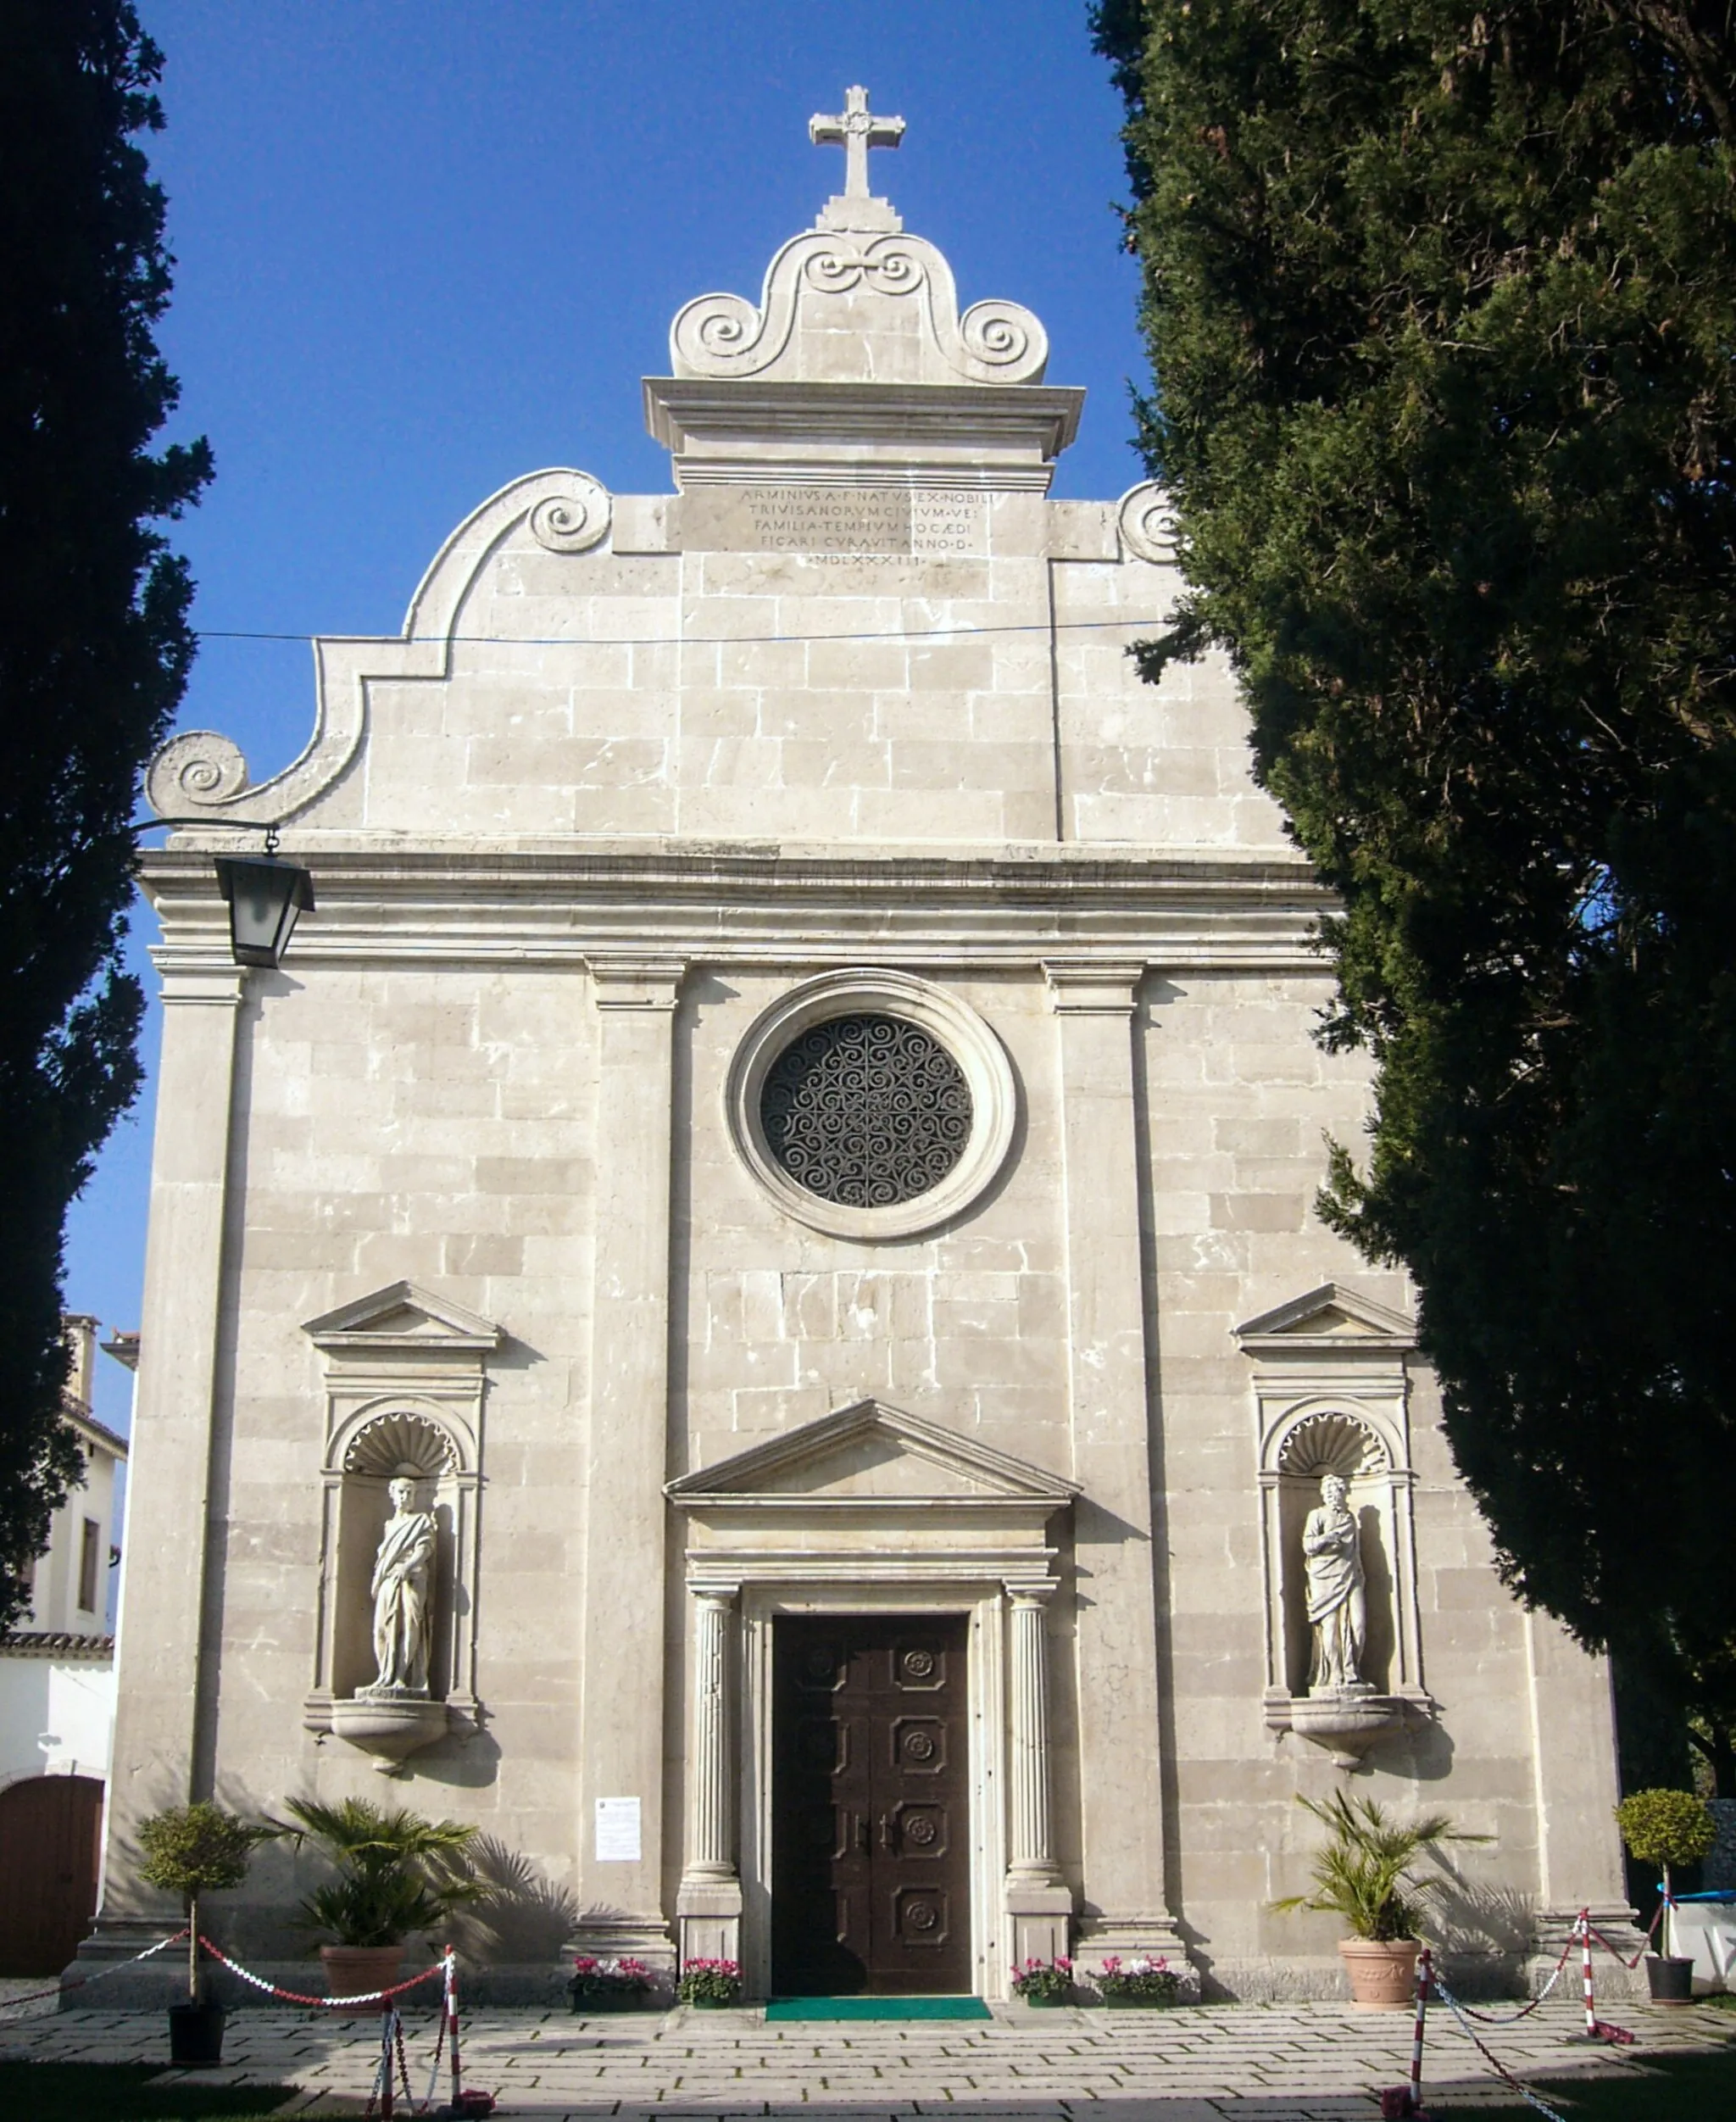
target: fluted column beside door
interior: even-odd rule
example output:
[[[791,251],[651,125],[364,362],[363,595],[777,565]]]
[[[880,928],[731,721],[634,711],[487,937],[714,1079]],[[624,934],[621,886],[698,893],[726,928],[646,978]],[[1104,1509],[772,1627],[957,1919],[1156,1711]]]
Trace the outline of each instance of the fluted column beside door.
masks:
[[[1047,1590],[1018,1590],[1011,1591],[1011,1669],[1010,1695],[1011,1817],[1009,1838],[1010,1870],[1014,1876],[1053,1883],[1058,1877],[1052,1844],[1046,1624]]]
[[[1009,1864],[1005,1891],[1013,1962],[1060,1957],[1070,1951],[1072,1900],[1055,1863],[1053,1841],[1048,1701],[1047,1608],[1052,1586],[1007,1586],[1010,1612],[1009,1714]]]
[[[681,1958],[719,1958],[739,1960],[742,1894],[737,1865],[730,1744],[733,1705],[735,1586],[690,1585],[695,1604],[687,1843],[677,1902]]]

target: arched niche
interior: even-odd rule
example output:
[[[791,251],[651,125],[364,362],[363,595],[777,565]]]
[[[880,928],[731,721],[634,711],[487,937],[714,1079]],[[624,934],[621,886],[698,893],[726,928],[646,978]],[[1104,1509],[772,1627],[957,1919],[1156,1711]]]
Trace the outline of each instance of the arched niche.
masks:
[[[1265,1630],[1266,1722],[1275,1729],[1290,1728],[1290,1703],[1308,1694],[1312,1634],[1307,1621],[1303,1523],[1321,1500],[1321,1481],[1330,1473],[1342,1477],[1358,1526],[1369,1611],[1362,1678],[1380,1696],[1426,1708],[1416,1568],[1406,1361],[1416,1345],[1410,1322],[1386,1307],[1331,1284],[1245,1324],[1236,1336],[1252,1363],[1256,1416]]]
[[[332,1703],[353,1700],[376,1679],[370,1585],[375,1559],[391,1508],[390,1484],[400,1477],[415,1483],[415,1507],[432,1512],[437,1527],[429,1680],[431,1700],[445,1705],[450,1725],[472,1728],[479,1709],[475,1625],[486,1353],[498,1344],[499,1329],[454,1304],[399,1283],[306,1326],[327,1362],[327,1412],[320,1476],[323,1493],[318,1622],[313,1684],[304,1705],[304,1724],[321,1734],[332,1729]]]
[[[394,1398],[356,1419],[324,1475],[331,1519],[329,1685],[337,1697],[352,1696],[375,1679],[370,1585],[373,1562],[391,1509],[390,1483],[403,1477],[415,1482],[416,1508],[431,1512],[438,1527],[429,1677],[431,1696],[437,1701],[467,1693],[467,1630],[461,1626],[470,1610],[468,1555],[474,1528],[475,1470],[465,1468],[460,1440],[437,1412]]]
[[[1366,1581],[1367,1629],[1360,1677],[1383,1694],[1393,1690],[1396,1656],[1394,1485],[1391,1450],[1366,1417],[1344,1406],[1321,1405],[1295,1411],[1271,1441],[1280,1613],[1278,1679],[1292,1696],[1308,1691],[1313,1634],[1308,1624],[1303,1530],[1307,1516],[1321,1501],[1321,1482],[1331,1473],[1346,1481],[1348,1505],[1356,1520]]]

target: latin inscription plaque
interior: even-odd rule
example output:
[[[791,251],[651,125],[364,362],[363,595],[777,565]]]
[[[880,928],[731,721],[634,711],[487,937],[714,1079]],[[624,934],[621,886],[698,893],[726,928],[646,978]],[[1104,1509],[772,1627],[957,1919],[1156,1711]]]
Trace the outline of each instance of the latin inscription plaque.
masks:
[[[987,554],[987,503],[979,493],[893,488],[764,486],[696,487],[682,497],[681,543],[687,549],[788,554],[824,558],[930,557]]]

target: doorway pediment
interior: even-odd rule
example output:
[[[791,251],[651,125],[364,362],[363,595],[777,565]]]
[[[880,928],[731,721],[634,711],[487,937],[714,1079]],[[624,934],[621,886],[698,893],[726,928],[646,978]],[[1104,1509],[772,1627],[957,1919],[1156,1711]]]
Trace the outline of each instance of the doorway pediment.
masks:
[[[1072,1482],[925,1419],[870,1398],[666,1484],[665,1492],[678,1508],[788,1507],[907,1509],[913,1505],[1061,1509],[1079,1493]]]
[[[871,1398],[666,1484],[668,1500],[687,1518],[688,1582],[922,1587],[960,1584],[1047,1585],[1052,1581],[1058,1551],[1048,1542],[1049,1524],[1080,1493],[1074,1483],[939,1424]]]

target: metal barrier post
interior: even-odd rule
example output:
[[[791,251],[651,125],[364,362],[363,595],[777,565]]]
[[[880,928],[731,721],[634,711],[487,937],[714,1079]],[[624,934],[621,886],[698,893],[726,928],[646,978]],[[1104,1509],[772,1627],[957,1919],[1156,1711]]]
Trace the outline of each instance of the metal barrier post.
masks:
[[[394,2107],[392,2030],[393,2010],[390,1998],[381,2001],[381,2091],[380,2108],[381,2122],[393,2122]]]
[[[1416,1970],[1416,1988],[1410,2083],[1413,2112],[1420,2113],[1422,2102],[1422,2074],[1427,2004],[1432,1971],[1431,1954],[1427,1947],[1419,1955]]]
[[[445,2000],[448,2014],[453,2113],[456,2115],[461,2112],[461,2079],[455,1952],[448,1946],[446,1955]]]

